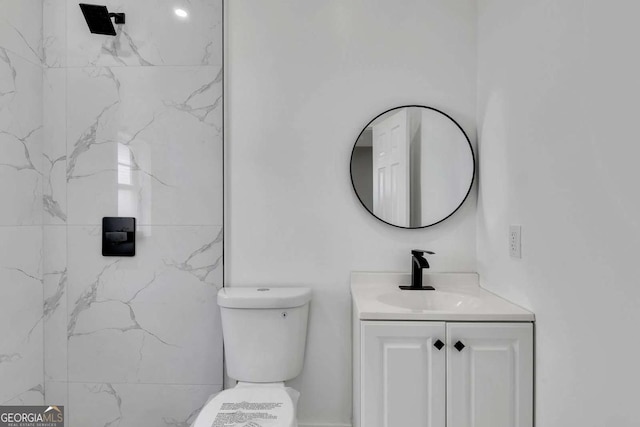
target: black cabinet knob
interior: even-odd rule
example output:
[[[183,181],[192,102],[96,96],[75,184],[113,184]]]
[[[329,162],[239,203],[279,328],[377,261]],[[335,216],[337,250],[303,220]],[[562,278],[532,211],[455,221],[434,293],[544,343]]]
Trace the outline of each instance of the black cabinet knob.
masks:
[[[465,346],[461,341],[457,341],[454,345],[454,346],[459,352],[463,350],[465,347]]]
[[[440,350],[444,347],[444,343],[439,339],[434,343],[434,347],[435,347],[439,350]]]

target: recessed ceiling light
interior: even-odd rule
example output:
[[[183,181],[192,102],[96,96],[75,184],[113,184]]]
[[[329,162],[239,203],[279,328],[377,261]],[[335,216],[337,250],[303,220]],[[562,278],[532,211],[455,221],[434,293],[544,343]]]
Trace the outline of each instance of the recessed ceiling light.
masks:
[[[186,18],[188,16],[188,12],[183,9],[177,8],[175,10],[174,8],[174,12],[178,17],[182,18]]]

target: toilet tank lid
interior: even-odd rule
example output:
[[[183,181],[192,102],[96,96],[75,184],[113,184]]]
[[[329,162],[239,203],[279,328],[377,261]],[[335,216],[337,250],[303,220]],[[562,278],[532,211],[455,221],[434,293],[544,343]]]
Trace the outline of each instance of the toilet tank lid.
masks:
[[[301,306],[309,302],[311,298],[311,289],[302,287],[276,287],[264,286],[262,287],[226,287],[221,289],[218,293],[217,301],[219,306],[229,308],[243,308],[247,309],[264,308],[291,308]]]

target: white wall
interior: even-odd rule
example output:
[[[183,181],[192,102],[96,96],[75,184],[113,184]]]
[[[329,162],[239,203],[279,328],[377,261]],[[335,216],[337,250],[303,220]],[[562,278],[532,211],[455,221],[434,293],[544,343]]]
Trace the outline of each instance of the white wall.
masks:
[[[481,0],[479,4],[479,55],[478,104],[480,159],[480,192],[478,210],[478,268],[484,285],[536,312],[537,341],[536,416],[538,426],[638,426],[638,386],[640,379],[638,328],[640,324],[640,290],[637,266],[640,242],[640,169],[637,164],[640,153],[637,135],[640,62],[636,53],[640,30],[636,24],[640,9],[638,2],[582,0],[515,2],[508,0]],[[508,224],[522,224],[522,260],[508,258]]]
[[[379,113],[393,106],[416,103],[429,105],[451,114],[475,140],[476,51],[475,46],[475,2],[471,0],[405,0],[401,3],[383,0],[279,1],[235,0],[226,2],[226,170],[227,177],[225,273],[227,285],[274,284],[312,286],[314,294],[310,323],[308,349],[304,373],[291,384],[302,392],[298,416],[303,423],[349,424],[351,416],[349,271],[354,270],[409,270],[409,249],[416,247],[437,251],[431,263],[436,271],[475,271],[475,197],[471,197],[460,211],[446,222],[426,230],[401,230],[381,223],[364,210],[351,188],[349,162],[352,146],[362,128]]]

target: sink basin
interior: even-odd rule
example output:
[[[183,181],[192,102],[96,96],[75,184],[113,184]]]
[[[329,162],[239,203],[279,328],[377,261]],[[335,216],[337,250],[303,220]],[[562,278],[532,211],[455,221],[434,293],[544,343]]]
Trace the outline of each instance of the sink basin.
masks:
[[[440,273],[424,272],[424,283],[435,286],[436,290],[429,291],[399,290],[398,284],[408,284],[411,279],[411,273],[377,272],[353,272],[351,278],[352,312],[355,317],[361,320],[418,321],[480,321],[531,322],[535,320],[533,313],[503,299],[479,286],[479,276],[474,273]]]
[[[385,293],[378,296],[377,299],[381,303],[410,310],[433,311],[455,311],[466,310],[480,307],[482,304],[482,300],[473,296],[455,293],[438,291],[397,291]]]

